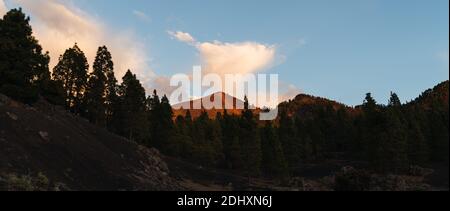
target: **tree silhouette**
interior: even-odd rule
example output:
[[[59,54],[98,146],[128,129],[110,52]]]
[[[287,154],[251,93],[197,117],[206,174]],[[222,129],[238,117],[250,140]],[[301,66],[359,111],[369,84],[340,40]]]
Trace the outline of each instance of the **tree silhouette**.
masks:
[[[117,99],[116,86],[117,82],[114,75],[113,64],[110,52],[107,50],[106,45],[98,48],[97,54],[94,63],[93,67],[93,71],[89,77],[85,95],[84,97],[84,101],[86,108],[86,117],[92,122],[97,125],[106,126],[108,120],[112,114],[112,102]]]
[[[295,168],[299,163],[301,154],[300,153],[300,143],[298,139],[297,131],[294,124],[293,119],[289,117],[285,110],[280,112],[279,122],[280,120],[278,131],[278,136],[282,145],[286,160],[290,169]]]
[[[84,53],[80,49],[76,43],[73,47],[66,50],[64,54],[60,56],[58,64],[54,68],[53,73],[53,77],[57,82],[61,83],[64,89],[66,98],[66,107],[74,113],[79,114],[83,113],[83,100],[87,85],[88,75],[88,70],[89,66],[86,58]]]
[[[174,128],[173,121],[173,113],[168,99],[165,95],[160,99],[155,89],[153,95],[147,99],[147,105],[149,113],[149,120],[151,123],[151,129],[150,127],[151,135],[151,145],[166,152],[167,149],[167,141],[169,140]]]
[[[149,126],[146,113],[146,104],[145,91],[141,84],[135,75],[129,70],[128,70],[122,79],[123,81],[119,88],[119,98],[116,112],[114,116],[118,120],[114,121],[118,125],[114,127],[118,129],[118,133],[124,136],[133,141],[146,145],[148,144],[149,134]]]
[[[29,25],[30,18],[23,13],[21,8],[17,9],[13,9],[6,13],[0,21],[0,91],[16,99],[27,103],[31,103],[37,100],[39,94],[45,95],[49,92],[49,95],[58,94],[58,89],[54,83],[50,81],[50,75],[48,67],[49,59],[48,52],[44,53],[40,45],[33,35],[31,26]]]
[[[271,122],[266,122],[265,126],[261,130],[261,137],[262,159],[262,166],[266,175],[277,178],[282,178],[288,176],[288,166],[285,159],[283,150],[276,131]]]
[[[249,179],[252,176],[259,176],[261,169],[261,163],[262,155],[261,146],[261,142],[257,125],[252,112],[249,107],[249,102],[246,96],[244,99],[244,109],[242,112],[240,120],[240,137],[239,139],[242,146],[241,147],[243,155],[242,156],[243,158],[244,168]]]

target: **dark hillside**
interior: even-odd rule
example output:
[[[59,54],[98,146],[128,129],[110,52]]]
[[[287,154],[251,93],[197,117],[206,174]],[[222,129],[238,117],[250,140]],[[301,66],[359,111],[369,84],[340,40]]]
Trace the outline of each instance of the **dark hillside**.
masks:
[[[428,109],[433,108],[433,106],[437,105],[446,106],[448,109],[449,103],[449,81],[447,80],[435,86],[434,88],[426,90],[421,95],[407,105],[417,105],[423,108]]]
[[[168,169],[166,165],[161,159],[158,150],[145,148],[90,124],[84,119],[74,116],[63,109],[41,101],[32,107],[13,101],[3,95],[0,95],[0,189],[34,189],[28,183],[35,177],[49,181],[44,189],[95,190],[169,190],[180,189],[176,182],[168,176]]]

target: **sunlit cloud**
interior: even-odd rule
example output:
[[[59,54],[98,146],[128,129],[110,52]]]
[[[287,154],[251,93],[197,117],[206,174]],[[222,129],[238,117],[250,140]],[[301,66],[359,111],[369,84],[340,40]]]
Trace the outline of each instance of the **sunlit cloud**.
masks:
[[[209,42],[199,43],[197,46],[204,64],[203,64],[207,72],[222,74],[239,74],[254,73],[268,68],[273,64],[275,57],[275,47],[253,42],[231,43],[224,43],[217,41],[213,42]]]
[[[3,16],[7,11],[6,5],[5,4],[3,0],[0,0],[0,16]]]
[[[51,57],[50,66],[52,68],[57,64],[59,56],[64,53],[65,49],[72,47],[76,42],[85,53],[89,63],[92,65],[95,57],[98,46],[106,45],[112,54],[115,67],[116,77],[120,80],[128,68],[131,69],[143,82],[150,81],[154,74],[149,65],[150,60],[145,45],[135,34],[132,30],[113,31],[101,21],[93,17],[66,1],[30,0],[13,0],[13,2],[20,6],[31,18],[34,34],[37,38],[44,49],[49,52]]]
[[[276,49],[274,45],[267,45],[255,42],[244,42],[230,43],[217,41],[211,42],[198,42],[193,36],[186,32],[178,31],[174,32],[169,30],[169,35],[176,40],[195,46],[199,53],[203,63],[204,70],[209,73],[226,74],[238,74],[254,73],[268,68],[275,63]]]
[[[281,55],[277,55],[277,50],[276,45],[272,45],[264,44],[252,41],[231,43],[218,41],[208,42],[203,42],[197,41],[190,33],[179,31],[168,31],[169,35],[174,39],[192,46],[196,48],[202,62],[203,73],[213,73],[217,74],[223,78],[225,74],[257,74],[269,69],[283,62],[286,58]],[[282,83],[279,88],[280,93],[279,100],[280,102],[291,98],[300,93],[300,90],[293,85],[289,85]],[[272,104],[266,106],[273,107],[278,104],[276,101]],[[303,40],[302,44],[306,44],[306,40]]]
[[[173,32],[175,31],[168,31],[168,33],[171,37],[172,38],[177,40],[183,42],[190,44],[195,44],[196,40],[188,33],[183,32],[179,31]]]

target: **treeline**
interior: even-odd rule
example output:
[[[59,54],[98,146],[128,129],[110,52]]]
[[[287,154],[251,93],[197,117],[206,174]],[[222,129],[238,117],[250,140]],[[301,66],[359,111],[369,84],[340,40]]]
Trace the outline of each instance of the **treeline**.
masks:
[[[160,139],[167,139],[169,134],[164,132],[164,127],[170,129],[171,121],[171,108],[166,96],[159,98],[155,91],[153,96],[147,98],[145,90],[135,75],[129,69],[124,76],[120,85],[115,77],[112,56],[106,46],[99,47],[90,73],[89,66],[86,56],[76,43],[73,47],[68,49],[59,57],[58,62],[51,74],[49,68],[50,57],[47,52],[43,52],[42,48],[33,35],[29,17],[24,14],[21,9],[11,9],[0,21],[0,92],[24,103],[33,104],[41,97],[56,105],[61,105],[74,114],[84,117],[94,124],[107,128],[111,131],[135,141],[150,146],[150,139],[158,137],[152,144],[156,146],[161,146]]]
[[[247,107],[240,116],[218,113],[215,119],[209,119],[207,114],[203,113],[198,119],[192,120],[189,111],[185,117],[179,115],[176,119],[172,135],[160,149],[167,154],[181,157],[201,164],[247,172],[251,176],[285,177],[296,174],[297,170],[301,164],[321,162],[325,160],[335,159],[359,161],[369,169],[383,173],[399,173],[408,171],[411,166],[425,166],[433,162],[443,162],[448,163],[449,153],[449,138],[448,134],[449,124],[448,102],[443,100],[442,96],[425,97],[428,102],[425,106],[420,99],[407,104],[402,104],[396,94],[392,92],[387,105],[378,105],[369,92],[360,107],[352,108],[339,105],[332,101],[315,103],[296,107],[296,102],[287,102],[280,105],[280,111],[278,120],[271,122],[258,122],[252,112]],[[430,94],[435,95],[440,93],[448,98],[448,81],[439,85],[440,90],[430,91],[425,92],[422,96]]]
[[[65,51],[50,74],[49,67],[49,55],[43,51],[37,40],[33,37],[29,19],[20,9],[12,9],[0,21],[0,92],[20,101],[31,104],[41,97],[54,104],[65,106],[71,112],[86,118],[92,123],[145,146],[154,147],[169,155],[178,157],[207,166],[230,169],[242,172],[249,176],[266,176],[282,178],[292,175],[300,164],[327,159],[348,159],[366,161],[369,168],[383,172],[394,172],[401,171],[412,165],[424,165],[432,161],[448,161],[448,116],[448,105],[439,96],[427,101],[427,106],[422,106],[420,101],[403,105],[396,94],[392,93],[389,103],[385,106],[377,104],[369,93],[366,97],[363,104],[357,108],[337,107],[332,103],[323,102],[298,108],[293,101],[281,104],[279,118],[272,122],[258,122],[245,99],[245,108],[241,115],[220,114],[214,119],[210,119],[206,112],[194,120],[189,113],[174,120],[171,106],[166,96],[159,97],[156,91],[147,97],[145,90],[135,75],[129,69],[123,77],[120,85],[115,77],[112,56],[105,45],[99,48],[90,73],[89,64],[82,50],[76,44]],[[448,99],[448,81],[446,90]]]
[[[396,94],[392,92],[387,105],[378,105],[369,92],[361,106],[354,108],[338,106],[333,102],[321,103],[299,107],[293,102],[284,103],[280,106],[281,113],[279,128],[281,140],[285,147],[288,162],[293,169],[300,162],[327,159],[343,159],[365,161],[371,169],[381,172],[399,172],[407,169],[412,165],[425,165],[431,162],[448,162],[449,153],[448,124],[449,116],[448,102],[439,97],[428,99],[434,102],[426,107],[419,101],[403,105]],[[448,95],[448,80],[437,87],[446,87],[441,95]]]

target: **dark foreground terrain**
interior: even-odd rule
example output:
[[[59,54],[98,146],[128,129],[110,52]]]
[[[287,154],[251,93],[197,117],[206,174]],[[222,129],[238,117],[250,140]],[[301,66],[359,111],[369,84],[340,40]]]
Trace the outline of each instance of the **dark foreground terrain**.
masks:
[[[177,190],[182,189],[177,182],[168,176],[168,168],[162,160],[158,151],[139,146],[125,139],[93,126],[83,119],[72,115],[62,108],[56,107],[42,101],[31,107],[11,100],[3,95],[0,95],[0,190]]]
[[[442,165],[430,166],[426,168],[412,168],[410,173],[405,175],[378,175],[356,169],[364,169],[364,163],[335,160],[299,166],[295,177],[283,179],[246,178],[242,173],[205,167],[162,155],[157,150],[145,148],[90,124],[82,118],[73,115],[60,108],[41,101],[32,106],[21,104],[0,94],[0,190],[165,190],[202,190],[206,191],[235,190],[283,190],[306,191],[353,190],[448,190],[448,166]]]
[[[360,162],[337,160],[330,160],[317,163],[312,163],[299,166],[297,174],[291,177],[283,179],[249,178],[245,177],[243,173],[206,167],[194,164],[170,157],[163,156],[165,160],[171,169],[170,173],[172,177],[177,178],[182,186],[189,190],[212,191],[323,191],[431,191],[449,191],[449,168],[444,164],[437,164],[424,168],[416,166],[411,167],[410,171],[399,175],[388,174],[382,175],[365,170],[364,165]]]

